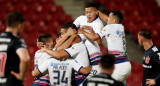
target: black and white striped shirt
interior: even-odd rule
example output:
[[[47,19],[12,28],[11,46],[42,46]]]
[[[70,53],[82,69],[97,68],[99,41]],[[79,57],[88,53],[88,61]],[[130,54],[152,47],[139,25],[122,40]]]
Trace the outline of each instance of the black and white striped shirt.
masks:
[[[109,75],[107,74],[101,74],[103,73],[99,74],[95,76],[89,78],[84,81],[83,86],[124,86],[122,83],[115,80]]]

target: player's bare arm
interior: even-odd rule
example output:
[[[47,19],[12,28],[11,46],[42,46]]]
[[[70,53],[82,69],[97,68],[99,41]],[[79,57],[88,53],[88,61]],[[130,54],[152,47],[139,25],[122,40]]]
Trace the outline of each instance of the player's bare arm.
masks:
[[[55,58],[59,59],[66,58],[70,55],[69,54],[63,50],[58,51],[52,50],[51,51],[48,47],[44,46],[45,47],[42,47],[40,51],[43,52],[45,52],[50,55],[54,57]]]
[[[86,67],[82,67],[80,70],[80,73],[87,74],[91,71],[92,66],[90,65]]]
[[[37,76],[41,74],[38,70],[33,70],[32,72],[32,76],[36,77]]]
[[[90,32],[92,33],[89,33],[85,31],[83,31],[85,30],[80,28],[78,31],[78,33],[83,34],[88,38],[94,41],[98,40],[99,38],[99,37],[96,33]],[[89,29],[89,28],[88,27],[88,29]]]
[[[57,48],[61,46],[66,40],[66,39],[76,33],[77,33],[74,29],[70,28],[69,28],[66,34],[62,35],[62,38],[59,39],[56,44],[54,48]]]
[[[11,71],[11,75],[12,73],[16,78],[20,80],[24,80],[25,78],[25,76],[29,66],[29,61],[30,59],[27,49],[23,48],[21,48],[16,51],[16,52],[20,59],[20,63],[19,67],[20,69],[19,68],[20,72],[18,73],[17,73],[13,71]]]
[[[108,16],[100,11],[98,9],[99,16],[102,21],[107,22],[108,18]]]
[[[77,36],[77,34],[72,35],[68,40],[66,40],[59,48],[58,46],[57,50],[63,50],[69,47],[70,45],[71,47],[71,44],[73,41]]]

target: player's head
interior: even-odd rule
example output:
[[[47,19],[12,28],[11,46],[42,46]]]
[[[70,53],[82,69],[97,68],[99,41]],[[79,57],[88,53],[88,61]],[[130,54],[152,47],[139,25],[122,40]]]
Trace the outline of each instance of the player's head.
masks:
[[[115,56],[112,54],[105,54],[103,55],[102,55],[99,66],[100,66],[101,71],[106,73],[107,72],[111,74],[113,72],[114,68],[115,60]]]
[[[108,24],[121,24],[123,21],[123,15],[120,11],[112,10],[111,9],[108,19]]]
[[[15,12],[10,12],[7,16],[7,23],[6,21],[7,27],[8,27],[12,29],[17,29],[18,31],[17,30],[17,35],[20,35],[22,33],[24,25],[25,19],[25,18],[21,13],[14,11]]]
[[[141,46],[143,46],[143,42],[146,41],[151,41],[152,39],[152,32],[150,30],[146,29],[140,29],[138,35],[138,41]]]
[[[53,48],[54,41],[53,43],[52,36],[49,34],[40,34],[38,38],[38,42],[42,42],[42,43],[50,48]]]
[[[91,22],[97,17],[98,13],[96,6],[93,4],[90,3],[86,5],[85,10],[85,14],[87,18],[88,22]]]
[[[62,36],[63,35],[66,33],[68,32],[66,31],[70,28],[75,29],[77,32],[78,30],[78,29],[75,24],[71,23],[72,22],[68,22],[66,23],[62,26],[61,26],[60,30],[61,29],[60,31]]]

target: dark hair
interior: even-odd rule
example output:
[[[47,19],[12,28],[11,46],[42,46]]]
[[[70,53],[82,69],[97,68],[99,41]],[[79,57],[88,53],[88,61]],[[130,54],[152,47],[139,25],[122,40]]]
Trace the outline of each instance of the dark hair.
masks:
[[[57,32],[57,38],[61,36],[61,28],[59,28]]]
[[[12,12],[10,12],[7,16],[7,26],[10,27],[15,27],[19,24],[23,24],[25,22],[25,18],[21,13],[14,11]]]
[[[109,12],[114,14],[112,15],[115,16],[120,24],[121,23],[123,22],[123,18],[124,18],[122,13],[120,11],[112,10]]]
[[[101,60],[101,65],[103,69],[110,69],[114,66],[115,62],[115,56],[112,54],[106,54],[102,55],[101,59],[100,62]]]
[[[96,9],[97,9],[96,5],[93,3],[87,3],[85,7],[85,8],[94,7]]]
[[[150,30],[143,28],[145,29],[140,29],[139,31],[139,35],[147,39],[152,39],[152,32]]]
[[[71,26],[71,28],[76,30],[77,32],[78,30],[78,29],[75,24],[71,23],[72,22],[69,22],[65,23],[62,27],[61,25],[61,30],[62,28],[68,30]]]
[[[49,34],[40,34],[38,38],[38,42],[41,42],[45,44],[47,42],[49,42],[49,38],[51,38],[53,37]]]

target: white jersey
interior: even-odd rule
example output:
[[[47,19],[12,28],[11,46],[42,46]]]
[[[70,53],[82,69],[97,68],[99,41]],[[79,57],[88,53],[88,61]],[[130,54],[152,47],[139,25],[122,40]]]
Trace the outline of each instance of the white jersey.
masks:
[[[110,51],[116,51],[114,50],[119,51],[126,51],[126,44],[125,37],[124,26],[121,24],[108,24],[110,25],[106,25],[102,30],[100,33],[98,33],[101,39],[104,35],[107,41],[108,49]]]
[[[106,25],[99,33],[97,33],[99,36],[101,38],[105,36],[106,40],[107,40],[107,44],[109,52],[110,53],[114,54],[116,58],[116,63],[120,63],[128,61],[128,59],[126,51],[126,42],[125,37],[124,26],[121,24],[108,24],[110,25]]]
[[[96,33],[98,32],[101,31],[102,28],[103,28],[103,22],[100,19],[99,17],[96,17],[96,19],[94,20],[91,23],[88,22],[87,17],[83,15],[78,17],[74,22],[74,23],[76,25],[76,27],[82,27],[82,26],[91,26],[93,28],[94,32],[96,32]],[[85,43],[85,45],[87,44],[87,45],[91,45],[92,42],[92,45],[93,45],[98,48],[97,49],[99,49],[100,50],[98,43],[96,41],[92,41],[92,40],[87,40],[86,42],[88,43]],[[89,51],[89,53],[93,51],[90,51],[91,49],[89,49],[90,47],[88,47],[86,46],[88,51]],[[87,42],[87,41],[89,41],[89,42]]]
[[[70,56],[71,57],[75,58],[76,61],[81,65],[85,67],[89,66],[89,60],[86,48],[84,44],[82,43],[84,42],[81,42],[73,44],[70,48],[65,49],[65,50]]]
[[[50,57],[47,53],[43,52],[39,52],[41,51],[39,50],[37,51],[36,52],[34,57],[34,61],[35,69],[37,69],[37,67],[42,65],[44,62],[45,61],[51,57],[51,55]]]
[[[70,55],[70,57],[76,58],[74,59],[81,65],[85,67],[89,65],[89,60],[87,51],[85,45],[84,46],[83,42],[78,42],[80,43],[77,43],[71,46],[70,48],[64,50]],[[79,74],[79,73],[75,71],[75,77],[76,83],[78,86],[83,82],[87,75]]]
[[[82,42],[83,40],[86,47],[90,57],[91,65],[97,65],[98,61],[99,62],[101,54],[100,48],[97,42],[95,41],[93,41],[87,38],[82,34],[79,34],[80,38],[81,36]],[[95,33],[100,32],[103,27],[103,23],[102,22],[99,18],[98,16],[94,21],[90,22],[92,23],[87,22],[87,17],[85,16],[81,16],[77,18],[74,22],[74,23],[77,27],[81,27],[85,25],[87,26],[91,26],[93,29]]]
[[[34,67],[35,70],[39,68],[38,67],[42,66],[43,63],[48,60],[51,56],[50,57],[47,53],[43,52],[39,52],[41,51],[40,50],[36,51],[34,58],[34,62],[35,68]],[[43,84],[47,86],[48,85],[50,85],[49,80],[49,78],[48,71],[46,71],[42,73],[42,76],[37,78],[38,77],[35,77],[33,85],[34,84],[35,85],[39,85]]]
[[[71,82],[72,70],[73,69],[79,72],[79,70],[83,67],[81,66],[73,59],[68,59],[64,61],[57,60],[53,58],[49,58],[51,59],[46,60],[42,65],[38,67],[39,72],[43,73],[43,72],[47,70],[49,71],[50,81],[51,85],[56,86],[71,86]]]

